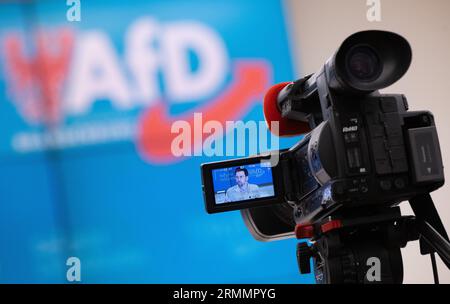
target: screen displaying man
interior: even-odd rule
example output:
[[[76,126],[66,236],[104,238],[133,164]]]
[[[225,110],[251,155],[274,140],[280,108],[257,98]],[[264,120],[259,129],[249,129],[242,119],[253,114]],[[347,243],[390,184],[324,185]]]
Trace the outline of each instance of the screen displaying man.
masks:
[[[222,204],[266,198],[275,196],[275,192],[273,180],[273,174],[270,165],[271,164],[259,163],[237,166],[233,166],[222,168],[217,168],[212,170],[212,178],[214,190],[215,202],[217,204]]]
[[[225,202],[232,202],[258,198],[260,197],[260,193],[258,185],[248,183],[249,177],[248,170],[245,168],[237,168],[235,171],[235,175],[236,185],[231,187],[227,189],[225,197]]]

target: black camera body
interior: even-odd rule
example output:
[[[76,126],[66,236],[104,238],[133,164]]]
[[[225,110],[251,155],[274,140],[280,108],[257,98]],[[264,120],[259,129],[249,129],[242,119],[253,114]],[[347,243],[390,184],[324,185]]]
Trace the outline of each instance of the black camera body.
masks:
[[[319,222],[330,215],[351,210],[356,217],[359,209],[367,213],[372,208],[386,208],[441,187],[444,183],[444,174],[439,142],[433,115],[426,111],[408,111],[408,102],[403,94],[381,94],[379,90],[393,84],[405,74],[411,64],[412,52],[409,44],[403,37],[391,32],[379,31],[364,31],[352,35],[345,40],[336,52],[317,73],[286,85],[279,93],[276,102],[282,118],[307,123],[311,130],[302,140],[290,149],[271,152],[279,160],[273,167],[270,187],[275,188],[267,197],[249,198],[233,202],[218,202],[219,192],[225,193],[224,189],[216,189],[212,172],[218,168],[234,168],[267,161],[271,155],[263,155],[202,165],[202,182],[207,211],[211,213],[235,210],[241,210],[245,223],[256,239],[265,241],[293,237],[295,226]],[[230,180],[234,179],[230,172]]]
[[[285,169],[283,174],[291,174],[291,178],[285,179],[286,196],[294,207],[295,220],[298,225],[319,220],[333,212],[338,208],[364,208],[375,205],[394,205],[423,193],[433,191],[444,184],[443,168],[438,138],[433,116],[429,111],[409,112],[406,98],[402,95],[383,95],[374,92],[368,95],[352,97],[329,92],[324,100],[321,100],[323,121],[299,143],[281,156]]]
[[[375,258],[382,264],[379,283],[401,283],[403,279],[403,268],[400,248],[406,246],[407,242],[419,239],[422,254],[430,254],[435,271],[434,251],[438,253],[450,269],[450,241],[429,193],[444,185],[443,162],[434,117],[429,111],[408,111],[408,101],[402,94],[381,94],[379,90],[393,84],[405,74],[411,64],[412,52],[408,42],[398,34],[382,31],[363,31],[350,36],[318,72],[297,81],[272,88],[268,93],[268,112],[277,109],[279,119],[297,123],[288,125],[285,135],[296,134],[289,127],[309,125],[311,131],[292,148],[252,157],[202,165],[202,182],[206,208],[209,213],[240,210],[248,229],[255,238],[262,241],[278,240],[295,236],[299,239],[309,238],[313,243],[299,242],[297,248],[298,265],[301,273],[310,273],[310,259],[313,258],[314,271],[317,283],[372,283],[374,278],[366,276],[368,263]],[[416,216],[402,216],[398,204],[408,200]],[[276,93],[276,108],[269,102]]]

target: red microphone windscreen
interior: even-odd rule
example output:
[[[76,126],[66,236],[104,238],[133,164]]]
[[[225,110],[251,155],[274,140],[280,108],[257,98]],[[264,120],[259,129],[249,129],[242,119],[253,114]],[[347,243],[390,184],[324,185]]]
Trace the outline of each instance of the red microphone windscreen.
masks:
[[[269,89],[265,95],[264,100],[264,113],[265,119],[269,129],[274,135],[281,136],[291,136],[300,135],[309,132],[310,130],[308,123],[289,119],[282,117],[279,109],[278,108],[277,101],[278,95],[283,88],[291,82],[286,82],[284,83],[280,83],[273,86]],[[278,121],[279,123],[279,132],[271,129],[271,122]]]

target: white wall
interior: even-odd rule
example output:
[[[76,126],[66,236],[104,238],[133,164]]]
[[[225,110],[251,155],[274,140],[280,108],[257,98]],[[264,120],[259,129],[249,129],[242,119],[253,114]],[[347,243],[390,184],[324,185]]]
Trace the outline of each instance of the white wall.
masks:
[[[411,110],[429,110],[434,113],[444,159],[444,166],[450,163],[450,0],[381,0],[381,22],[368,22],[366,15],[369,8],[365,0],[285,0],[285,5],[291,37],[293,55],[296,62],[298,78],[309,73],[315,72],[335,50],[348,35],[359,30],[378,29],[394,31],[406,37],[413,48],[413,61],[409,72],[398,82],[383,91],[391,93],[402,93],[407,96]],[[420,256],[418,242],[411,242],[403,251],[405,283],[433,283],[431,266],[429,256]],[[450,233],[450,169],[446,169],[445,174],[448,184],[431,194],[446,228]],[[439,259],[439,271],[441,282],[450,283],[450,272]],[[405,214],[413,214],[406,202],[402,204],[402,209]]]

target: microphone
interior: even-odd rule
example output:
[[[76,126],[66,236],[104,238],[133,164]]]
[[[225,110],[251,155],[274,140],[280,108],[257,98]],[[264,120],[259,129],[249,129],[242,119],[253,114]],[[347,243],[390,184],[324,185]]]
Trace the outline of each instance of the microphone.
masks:
[[[281,92],[289,85],[292,85],[292,82],[283,82],[285,83],[280,83],[273,86],[268,90],[264,97],[264,116],[269,129],[272,134],[282,137],[286,137],[299,135],[307,133],[311,130],[308,123],[287,118],[282,117],[281,112],[279,108],[279,99],[283,99],[286,95],[285,92]],[[278,133],[274,130],[271,129],[271,122],[278,121],[279,123],[279,128]]]

